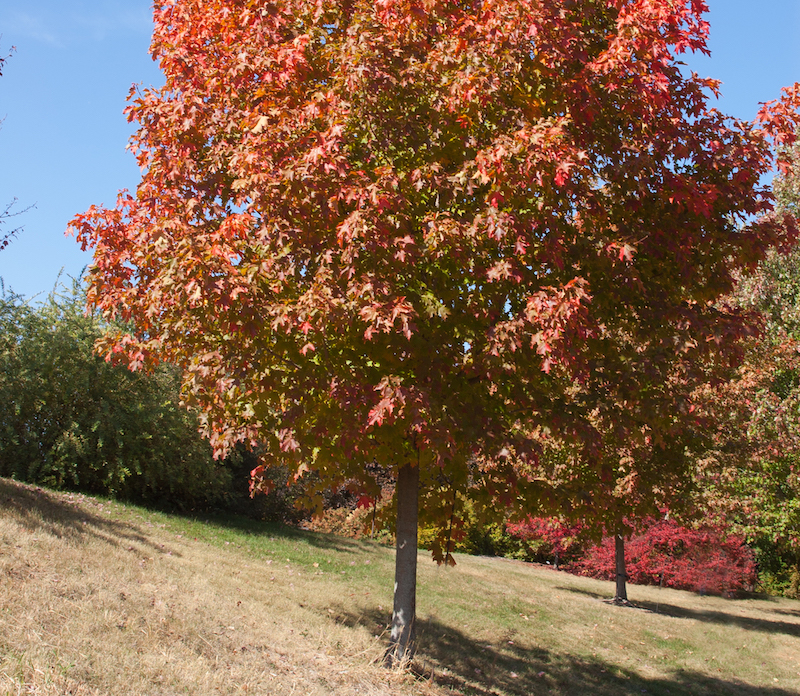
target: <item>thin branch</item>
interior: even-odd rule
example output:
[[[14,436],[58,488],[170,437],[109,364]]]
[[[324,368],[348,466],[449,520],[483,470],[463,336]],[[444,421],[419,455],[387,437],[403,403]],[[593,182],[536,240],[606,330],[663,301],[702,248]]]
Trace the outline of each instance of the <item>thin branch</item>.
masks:
[[[6,224],[8,220],[31,210],[36,205],[31,205],[21,210],[11,212],[13,207],[17,203],[17,199],[15,197],[5,208],[0,215],[0,226]],[[0,250],[3,250],[10,242],[24,227],[20,225],[4,234],[0,235]]]

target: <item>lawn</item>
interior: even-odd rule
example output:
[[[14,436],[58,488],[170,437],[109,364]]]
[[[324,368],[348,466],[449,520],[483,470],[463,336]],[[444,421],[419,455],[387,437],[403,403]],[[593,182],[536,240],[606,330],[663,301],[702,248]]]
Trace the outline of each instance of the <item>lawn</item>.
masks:
[[[436,567],[424,552],[420,557],[418,600],[419,655],[410,672],[389,671],[381,666],[391,606],[393,551],[379,545],[233,518],[198,520],[166,515],[79,494],[61,494],[0,479],[0,693],[136,696],[147,694],[326,694],[601,695],[633,694],[783,696],[800,693],[800,602],[759,598],[731,600],[657,588],[629,587],[634,609],[607,603],[613,584],[568,575],[545,567],[501,559],[459,556],[456,568]]]

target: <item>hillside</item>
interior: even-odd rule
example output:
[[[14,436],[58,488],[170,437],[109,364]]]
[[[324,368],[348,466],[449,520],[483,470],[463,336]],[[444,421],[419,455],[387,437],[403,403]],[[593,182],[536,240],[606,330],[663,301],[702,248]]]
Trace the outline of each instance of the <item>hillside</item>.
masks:
[[[413,674],[388,671],[380,666],[391,605],[393,551],[373,544],[234,519],[197,522],[76,494],[61,494],[0,479],[0,693],[136,696],[171,694],[411,694],[489,696],[620,694],[787,696],[800,693],[800,603],[787,600],[729,600],[655,588],[629,587],[630,598],[638,608],[619,608],[602,601],[613,593],[611,585],[508,560],[459,556],[456,569],[441,568],[421,557],[418,604],[420,650]]]

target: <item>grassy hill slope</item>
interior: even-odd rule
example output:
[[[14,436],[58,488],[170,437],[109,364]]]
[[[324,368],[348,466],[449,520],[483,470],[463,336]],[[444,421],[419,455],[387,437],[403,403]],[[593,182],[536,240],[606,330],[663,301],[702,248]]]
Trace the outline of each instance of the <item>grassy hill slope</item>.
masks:
[[[61,494],[0,479],[0,693],[135,696],[173,694],[266,694],[315,696],[319,694],[443,694],[523,696],[543,694],[616,696],[620,694],[782,696],[800,693],[800,603],[789,600],[728,600],[654,588],[630,587],[629,594],[638,608],[615,607],[603,600],[614,593],[611,584],[572,576],[545,568],[506,560],[459,556],[456,569],[438,568],[424,554],[420,559],[418,609],[419,655],[413,673],[392,672],[380,667],[391,603],[393,552],[377,545],[235,519],[202,522],[173,517],[86,496]]]

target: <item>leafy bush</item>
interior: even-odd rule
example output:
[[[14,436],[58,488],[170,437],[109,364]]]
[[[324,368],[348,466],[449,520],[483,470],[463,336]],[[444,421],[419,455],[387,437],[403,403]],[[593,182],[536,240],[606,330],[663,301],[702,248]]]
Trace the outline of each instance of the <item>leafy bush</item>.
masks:
[[[712,594],[731,594],[741,590],[752,590],[756,580],[756,566],[753,552],[745,546],[743,537],[726,534],[722,527],[707,525],[695,529],[682,526],[670,518],[657,521],[650,520],[642,533],[633,536],[625,545],[626,571],[631,583],[657,585]],[[600,545],[590,548],[584,556],[572,564],[569,570],[577,574],[610,580],[616,576],[614,538],[605,538]]]
[[[508,533],[505,523],[499,522],[480,523],[474,519],[468,519],[464,538],[455,549],[472,555],[499,556],[524,560],[534,560],[529,557],[527,545]]]
[[[332,533],[345,537],[357,539],[370,534],[373,512],[372,508],[358,507],[352,509],[345,507],[333,507],[325,510],[322,515],[314,518],[304,523],[302,527],[315,531],[326,533]]]
[[[353,481],[353,487],[344,486],[334,491],[329,491],[324,498],[322,514],[313,516],[303,521],[301,526],[306,529],[357,539],[368,536],[383,544],[390,545],[394,543],[394,508],[393,504],[394,480],[387,471],[381,470],[376,477],[378,481],[380,493],[375,497],[355,492],[359,485]],[[368,465],[375,474],[378,467]]]
[[[84,296],[76,282],[73,287],[51,295],[39,307],[5,292],[0,299],[0,397],[4,406],[0,416],[0,475],[28,482],[109,495],[154,505],[187,510],[223,505],[230,495],[231,462],[215,462],[209,444],[199,436],[197,417],[180,405],[178,370],[165,364],[152,375],[133,372],[106,362],[94,354],[92,347],[104,328],[97,318],[84,314]]]

